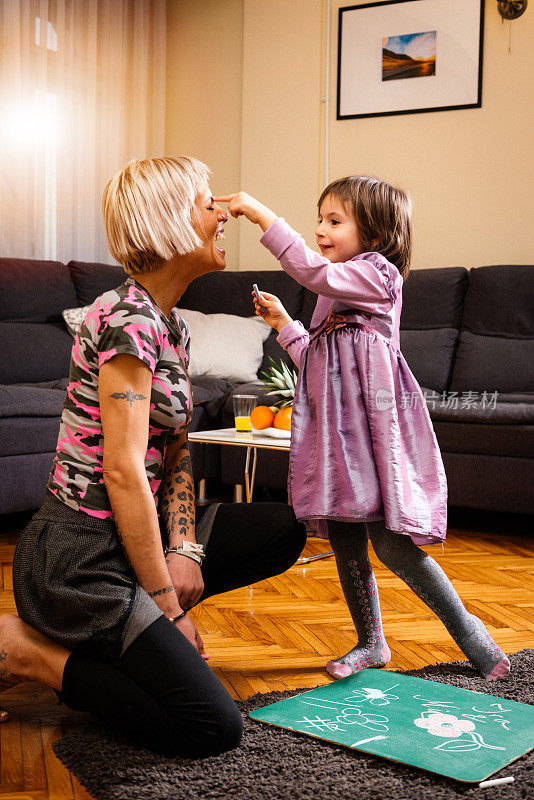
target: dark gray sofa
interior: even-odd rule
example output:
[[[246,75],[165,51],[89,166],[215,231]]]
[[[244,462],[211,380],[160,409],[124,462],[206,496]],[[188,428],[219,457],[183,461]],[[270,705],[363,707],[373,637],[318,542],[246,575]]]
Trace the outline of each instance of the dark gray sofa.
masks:
[[[459,506],[534,514],[534,267],[506,265],[473,269],[453,268],[413,271],[405,284],[400,343],[411,370],[424,388],[443,456],[449,484],[449,503]],[[124,279],[122,270],[115,266],[74,262],[68,264],[0,258],[0,515],[39,507],[55,450],[72,342],[61,317],[62,309],[86,305]],[[252,314],[250,291],[253,282],[279,296],[290,314],[309,326],[316,297],[279,270],[213,273],[197,279],[181,298],[180,306],[206,313]],[[193,379],[194,409],[191,431],[232,425],[232,395],[237,391],[265,395],[259,384],[236,385],[224,380],[206,377]],[[197,446],[191,447],[195,480],[206,478],[237,485],[243,478],[243,452],[237,449]],[[256,486],[285,488],[288,455],[263,450],[258,460]],[[268,358],[289,360],[272,333],[264,344],[264,360],[260,371],[268,366]]]

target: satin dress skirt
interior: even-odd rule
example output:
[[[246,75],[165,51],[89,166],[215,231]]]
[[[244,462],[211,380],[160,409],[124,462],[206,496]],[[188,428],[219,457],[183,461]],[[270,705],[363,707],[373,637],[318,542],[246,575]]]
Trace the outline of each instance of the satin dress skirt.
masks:
[[[447,484],[440,452],[422,392],[400,351],[386,337],[360,327],[347,325],[338,330],[321,333],[311,340],[301,363],[293,408],[288,487],[290,501],[298,518],[323,533],[326,529],[326,519],[353,521],[370,521],[384,519],[387,529],[409,535],[416,544],[438,543],[445,539],[447,519]]]

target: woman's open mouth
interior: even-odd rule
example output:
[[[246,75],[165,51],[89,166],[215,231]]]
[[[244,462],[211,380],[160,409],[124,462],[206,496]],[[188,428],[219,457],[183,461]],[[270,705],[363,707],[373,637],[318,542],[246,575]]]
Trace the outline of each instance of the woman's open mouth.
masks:
[[[225,238],[224,231],[224,224],[220,224],[216,230],[215,241],[217,241]],[[225,250],[215,245],[215,249],[224,254]]]

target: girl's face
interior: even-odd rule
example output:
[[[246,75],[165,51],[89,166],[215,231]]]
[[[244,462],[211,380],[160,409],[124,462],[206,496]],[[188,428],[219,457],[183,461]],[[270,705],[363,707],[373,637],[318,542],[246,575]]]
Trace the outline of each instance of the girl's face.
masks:
[[[225,250],[216,245],[216,241],[224,238],[224,226],[228,218],[228,214],[214,202],[210,187],[206,185],[200,190],[195,202],[197,208],[199,225],[194,220],[193,227],[203,241],[197,252],[212,269],[224,269],[226,265]]]
[[[319,223],[315,231],[317,243],[323,255],[333,262],[346,262],[364,251],[355,219],[347,211],[341,201],[329,193],[324,199],[319,210]]]

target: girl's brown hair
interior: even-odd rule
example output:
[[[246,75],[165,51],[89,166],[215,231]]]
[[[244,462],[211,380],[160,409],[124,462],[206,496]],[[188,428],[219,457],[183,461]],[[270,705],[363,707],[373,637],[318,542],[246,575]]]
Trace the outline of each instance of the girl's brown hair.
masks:
[[[363,176],[351,176],[331,182],[323,191],[318,201],[319,212],[324,199],[330,194],[340,200],[347,211],[355,218],[360,238],[365,252],[379,252],[397,268],[405,281],[410,268],[412,227],[412,205],[410,196],[403,190],[392,186],[386,182],[373,177]]]

